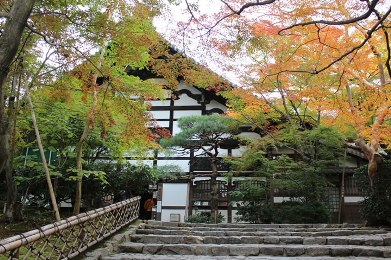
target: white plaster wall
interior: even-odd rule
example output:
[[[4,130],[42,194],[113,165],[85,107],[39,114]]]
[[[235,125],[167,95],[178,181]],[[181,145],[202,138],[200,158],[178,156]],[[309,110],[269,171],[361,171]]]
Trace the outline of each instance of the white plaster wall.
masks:
[[[194,151],[194,155],[196,156],[200,156],[202,154],[203,150],[197,150],[199,151]]]
[[[170,214],[180,214],[180,222],[184,222],[187,217],[186,212],[187,212],[188,204],[187,205],[188,199],[189,187],[187,183],[163,183],[162,192],[162,213],[161,211],[162,221],[170,222]],[[169,207],[172,206],[179,206],[186,207],[183,209],[164,209],[164,207]]]
[[[345,197],[344,198],[344,202],[347,203],[358,203],[363,201],[364,199],[363,197],[357,196],[347,196]]]
[[[176,119],[187,116],[191,116],[195,115],[198,116],[202,115],[202,111],[200,110],[184,110],[182,111],[174,111],[174,118]]]
[[[218,149],[219,155],[218,153],[218,157],[221,157],[228,156],[228,149]],[[197,150],[199,151],[194,151],[194,155],[197,157],[201,157],[200,156],[203,152],[203,150]],[[205,146],[206,150],[207,149],[211,146]],[[205,155],[204,157],[206,157]]]
[[[158,166],[164,166],[169,165],[167,166],[174,165],[180,167],[183,172],[189,172],[189,160],[158,160],[157,163]]]
[[[240,147],[236,149],[232,149],[232,157],[241,157],[243,154],[247,149],[248,148],[244,146],[240,146]]]
[[[151,167],[153,166],[153,160],[128,160],[128,162],[134,165],[147,165]]]
[[[180,222],[185,222],[185,218],[187,218],[186,212],[185,210],[173,209],[167,210],[169,209],[163,209],[161,213],[161,221],[164,222],[170,222],[170,214],[180,214]]]
[[[170,104],[170,100],[149,100],[148,102],[153,106],[169,106]]]
[[[197,89],[190,85],[182,81],[181,81],[178,86],[178,90],[185,89],[189,90],[190,91],[195,94],[201,94],[201,92]]]
[[[184,93],[180,95],[177,100],[174,101],[174,105],[177,106],[199,106],[201,110],[201,107],[196,100],[190,97],[185,93]]]
[[[193,186],[196,181],[205,180],[210,180],[210,177],[195,177],[193,180]],[[228,180],[224,177],[217,177],[217,180],[223,181],[227,181]]]
[[[153,119],[169,119],[170,117],[170,111],[149,111],[149,112],[152,116]]]
[[[169,126],[169,121],[157,121],[153,123],[157,125],[157,126],[164,127],[168,128]]]
[[[213,100],[208,104],[206,104],[206,109],[209,110],[213,109],[214,108],[218,108],[225,112],[226,110],[227,112],[227,107],[220,103],[214,100]]]
[[[175,149],[168,149],[168,148],[159,152],[159,157],[189,157],[189,153],[190,154],[187,150],[185,153],[179,151]]]
[[[188,184],[186,183],[163,183],[162,200],[162,207],[167,206],[187,206],[188,196]]]
[[[174,135],[180,132],[182,130],[178,127],[178,123],[179,122],[175,121],[173,123],[173,135]]]
[[[228,223],[227,219],[228,221],[228,211],[226,210],[220,210],[218,211],[223,217],[224,215],[224,221],[223,219],[222,223]]]
[[[218,157],[224,157],[228,156],[228,149],[218,149],[219,155],[218,153]]]

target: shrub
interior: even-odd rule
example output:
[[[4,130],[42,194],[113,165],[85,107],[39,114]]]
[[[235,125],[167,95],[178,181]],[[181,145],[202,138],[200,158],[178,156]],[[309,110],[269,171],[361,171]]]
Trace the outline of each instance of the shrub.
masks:
[[[272,216],[273,214],[272,209],[268,203],[260,201],[262,203],[250,202],[246,202],[237,208],[237,214],[238,216],[234,219],[239,222],[260,223],[271,223],[272,221]]]
[[[385,160],[378,169],[378,173],[372,187],[370,186],[367,174],[367,166],[360,167],[356,172],[355,175],[359,189],[364,193],[364,199],[360,206],[362,206],[361,211],[362,217],[367,221],[367,225],[374,226],[391,226],[391,177],[390,173],[391,167],[391,160]]]
[[[214,223],[214,219],[211,218],[211,213],[209,212],[198,212],[192,215],[187,218],[186,222],[191,223]],[[216,223],[221,223],[224,221],[224,217],[220,212],[217,216],[217,220]]]
[[[329,212],[323,204],[319,203],[305,203],[301,202],[287,201],[289,202],[284,202],[278,205],[278,204],[273,207],[273,218],[274,222],[279,223],[290,223],[294,224],[313,223],[327,223],[329,219]]]

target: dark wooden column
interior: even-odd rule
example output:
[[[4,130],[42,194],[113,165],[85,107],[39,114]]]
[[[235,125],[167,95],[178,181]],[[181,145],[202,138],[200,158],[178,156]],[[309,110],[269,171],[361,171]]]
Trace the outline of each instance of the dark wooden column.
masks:
[[[228,223],[232,223],[232,208],[230,196],[230,192],[231,192],[233,187],[232,186],[232,178],[230,178],[228,179],[227,190],[227,198],[228,202],[227,209],[227,221]]]

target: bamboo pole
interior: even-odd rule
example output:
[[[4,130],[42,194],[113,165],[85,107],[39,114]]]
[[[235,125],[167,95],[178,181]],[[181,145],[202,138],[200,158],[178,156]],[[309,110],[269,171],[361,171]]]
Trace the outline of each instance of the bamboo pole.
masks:
[[[34,129],[35,131],[37,144],[39,149],[42,162],[45,173],[47,183],[51,200],[52,205],[55,215],[56,221],[60,221],[61,219],[56,199],[53,187],[51,180],[49,171],[44,152],[43,146],[41,140],[37,123],[34,109],[29,90],[28,86],[26,89],[26,97],[28,101],[30,108]]]

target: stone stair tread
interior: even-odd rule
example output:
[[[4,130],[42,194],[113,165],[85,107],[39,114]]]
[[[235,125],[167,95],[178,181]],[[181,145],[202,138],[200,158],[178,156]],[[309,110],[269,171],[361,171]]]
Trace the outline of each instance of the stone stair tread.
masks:
[[[140,229],[136,231],[139,234],[149,234],[172,235],[184,235],[189,234],[202,236],[200,235],[214,236],[212,235],[222,236],[233,235],[241,233],[242,235],[269,236],[275,235],[286,236],[304,236],[308,237],[321,236],[330,236],[353,235],[374,235],[385,234],[390,233],[390,231],[384,230],[368,230],[370,231],[362,230],[347,231],[349,230],[341,231],[342,230],[329,231],[300,232],[268,231],[269,232],[259,231],[245,232],[228,230],[195,231],[190,230],[170,229]]]
[[[105,260],[139,260],[146,259],[169,260],[173,259],[194,260],[218,260],[235,259],[258,260],[286,260],[288,257],[278,256],[229,256],[227,259],[227,256],[210,256],[178,255],[163,255],[141,254],[118,253],[111,256],[103,257],[100,259]],[[318,256],[313,257],[309,256],[302,256],[298,257],[290,257],[287,259],[292,260],[335,260],[335,257],[327,256]],[[379,260],[385,258],[373,257],[338,257],[338,260]]]
[[[284,245],[276,244],[271,245],[265,244],[232,244],[228,245],[200,244],[148,244],[126,242],[120,245],[121,252],[138,253],[167,255],[167,254],[190,255],[201,255],[224,256],[236,255],[247,256],[272,255],[273,256],[299,256],[303,255],[316,256],[326,255],[337,256],[346,256],[351,255],[358,256],[391,257],[391,248],[384,246],[377,246],[377,247],[357,245],[300,245],[288,244]]]
[[[287,224],[214,224],[168,223],[149,221],[140,225],[136,232],[127,236],[127,241],[117,246],[119,250],[110,256],[101,259],[106,260],[122,259],[126,260],[133,259],[192,259],[196,260],[203,259],[213,260],[222,259],[281,259],[304,260],[337,259],[342,260],[349,259],[362,260],[391,258],[391,229],[383,228],[373,228],[347,224],[299,224],[295,225]]]
[[[227,229],[235,231],[271,231],[275,232],[280,230],[289,231],[301,232],[303,231],[307,232],[316,231],[354,231],[358,230],[365,231],[378,231],[378,228],[364,227],[311,227],[299,226],[295,227],[294,225],[285,227],[281,227],[277,226],[276,227],[264,226],[257,226],[260,224],[251,224],[254,226],[248,225],[238,226],[234,225],[229,227],[221,226],[210,224],[206,224],[203,226],[174,226],[154,225],[149,224],[145,225],[145,229],[153,229],[176,230],[202,231],[215,230],[227,230]],[[386,231],[389,229],[382,229]]]
[[[209,244],[263,244],[261,243],[270,244],[304,244],[308,245],[313,244],[327,244],[331,245],[335,244],[340,245],[350,245],[387,246],[391,246],[391,234],[381,236],[381,235],[372,236],[370,237],[362,235],[340,236],[311,237],[293,236],[243,236],[206,236],[184,235],[161,235],[149,234],[145,235],[139,234],[130,235],[131,242],[154,243],[159,243],[186,244],[190,243]]]

